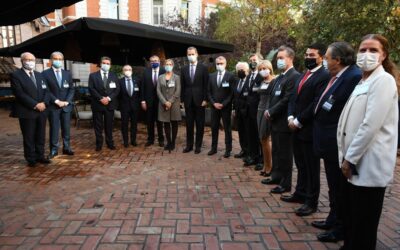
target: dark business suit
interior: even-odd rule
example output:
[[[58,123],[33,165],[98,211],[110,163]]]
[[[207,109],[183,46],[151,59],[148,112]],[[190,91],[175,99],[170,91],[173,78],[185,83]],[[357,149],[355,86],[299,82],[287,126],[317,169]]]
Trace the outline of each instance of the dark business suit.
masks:
[[[131,144],[136,144],[137,126],[137,121],[138,111],[140,107],[140,99],[141,101],[140,92],[140,83],[138,78],[134,77],[130,78],[131,84],[131,93],[129,92],[127,87],[128,81],[126,77],[122,77],[124,78],[119,79],[120,90],[119,99],[119,105],[121,113],[121,131],[124,145],[127,146],[129,143],[128,137],[128,133],[129,121],[131,122],[130,131],[130,136]]]
[[[207,100],[207,91],[208,79],[209,75],[207,67],[202,64],[198,61],[196,68],[195,73],[193,77],[193,82],[190,76],[190,64],[183,67],[181,71],[181,99],[184,102],[186,118],[185,116],[186,124],[186,148],[193,148],[194,142],[194,125],[196,122],[196,141],[195,145],[196,149],[200,149],[202,145],[204,131],[205,115],[205,107],[201,106],[202,102]]]
[[[248,112],[247,118],[245,120],[245,124],[246,134],[248,149],[248,155],[251,160],[259,161],[261,160],[260,143],[258,132],[257,117],[258,106],[260,98],[258,90],[260,86],[263,79],[260,74],[255,72],[252,78],[253,72],[250,72],[246,79],[245,88],[244,92],[247,92],[246,101]]]
[[[211,119],[212,139],[212,143],[211,148],[217,150],[219,129],[220,123],[221,118],[222,118],[225,134],[225,141],[226,151],[232,151],[232,140],[231,119],[232,107],[233,91],[233,87],[235,83],[235,79],[233,74],[227,71],[226,70],[222,78],[219,86],[217,80],[219,72],[212,73],[209,77],[208,88],[208,99],[211,104]],[[221,110],[217,110],[213,105],[216,103],[220,103],[224,106]]]
[[[270,103],[268,111],[270,115],[272,134],[271,132],[272,142],[272,160],[273,166],[271,176],[272,180],[278,182],[281,187],[290,190],[291,186],[293,159],[292,134],[288,126],[287,113],[288,115],[288,105],[294,86],[300,75],[293,67],[284,74],[282,74],[275,79],[273,89],[272,88]]]
[[[145,111],[146,116],[146,120],[148,136],[147,141],[154,144],[155,134],[154,127],[154,123],[156,123],[158,140],[162,144],[164,141],[163,129],[162,122],[158,121],[158,108],[159,100],[157,94],[158,77],[157,78],[157,83],[154,85],[153,78],[153,68],[146,68],[143,74],[141,81],[141,99],[146,102],[147,108],[146,113]],[[159,76],[165,73],[165,70],[160,67],[158,71],[158,75]]]
[[[326,219],[326,223],[331,225],[336,224],[337,230],[342,230],[342,214],[340,202],[342,198],[340,184],[343,177],[339,167],[338,153],[337,140],[337,128],[340,115],[350,95],[361,78],[361,71],[354,65],[352,65],[337,79],[327,92],[323,96],[317,107],[319,99],[315,101],[313,110],[314,112],[313,135],[314,140],[313,143],[316,156],[323,159],[329,189],[330,213]],[[334,103],[329,111],[322,107],[329,98],[333,99]]]
[[[322,66],[306,78],[306,72],[300,76],[295,86],[291,100],[288,107],[288,117],[292,116],[302,125],[293,134],[293,150],[295,162],[298,172],[296,189],[294,195],[305,200],[305,204],[313,208],[317,208],[320,189],[320,165],[319,158],[315,156],[313,149],[313,137],[312,132],[313,124],[314,100],[318,99],[329,80],[330,76],[323,66]]]
[[[114,110],[118,108],[118,97],[120,89],[117,76],[112,72],[108,71],[108,76],[106,86],[104,86],[103,77],[103,71],[99,70],[99,71],[89,74],[89,90],[91,97],[91,106],[93,114],[93,122],[95,131],[96,139],[96,148],[101,148],[103,143],[103,138],[102,134],[103,126],[105,131],[106,143],[108,147],[114,147],[114,144],[112,134],[114,114]],[[107,105],[103,105],[100,101],[103,97],[108,97],[112,100]]]
[[[59,83],[56,76],[53,68],[49,68],[41,73],[47,82],[49,89],[50,100],[49,109],[49,120],[50,128],[49,132],[50,136],[50,153],[57,153],[59,145],[58,143],[59,139],[59,134],[60,126],[61,124],[61,131],[63,142],[63,150],[71,151],[70,138],[70,127],[71,113],[73,109],[74,88],[72,80],[72,77],[70,72],[62,69],[58,69],[61,71],[61,82]],[[57,105],[55,103],[56,100],[68,102],[69,104],[65,107],[61,108]]]
[[[248,116],[248,112],[246,100],[246,96],[244,96],[244,90],[245,90],[244,86],[245,82],[246,82],[246,78],[242,79],[238,78],[235,79],[235,84],[233,89],[234,95],[233,101],[233,105],[235,112],[235,117],[237,125],[237,129],[239,137],[239,143],[244,154],[244,158],[248,156],[248,143],[247,141],[245,125],[247,116]],[[243,85],[243,87],[240,87],[240,85]]]
[[[34,163],[38,160],[44,159],[45,132],[46,126],[47,110],[40,112],[35,109],[35,106],[39,103],[44,102],[47,108],[49,101],[49,96],[47,84],[42,75],[38,71],[33,71],[36,81],[36,85],[23,69],[18,69],[11,74],[11,87],[16,99],[14,107],[13,106],[12,116],[19,118],[19,122],[23,137],[24,153],[25,159],[30,163]]]

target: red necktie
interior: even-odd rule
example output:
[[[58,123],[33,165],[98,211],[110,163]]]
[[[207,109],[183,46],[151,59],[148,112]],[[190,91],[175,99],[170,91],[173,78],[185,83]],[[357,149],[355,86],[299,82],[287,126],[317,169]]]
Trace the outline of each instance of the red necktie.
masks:
[[[315,109],[315,113],[316,112],[323,97],[331,87],[337,78],[335,75],[334,77],[332,77],[324,91],[320,97],[320,98],[317,105]]]
[[[299,84],[298,91],[297,89],[297,94],[299,94],[304,84],[308,78],[310,76],[311,72],[309,69],[305,74],[300,83]]]

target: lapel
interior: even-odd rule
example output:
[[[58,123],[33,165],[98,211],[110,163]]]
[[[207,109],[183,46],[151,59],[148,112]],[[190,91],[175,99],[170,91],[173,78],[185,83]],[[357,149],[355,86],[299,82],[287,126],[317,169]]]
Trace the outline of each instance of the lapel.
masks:
[[[315,78],[318,73],[322,68],[321,66],[321,68],[314,72],[311,72],[310,76],[306,79],[299,93],[298,94],[298,89],[302,80],[306,73],[303,73],[299,79],[296,84],[296,89],[295,87],[296,93],[296,100],[301,93],[309,84]]]
[[[39,87],[41,87],[37,81],[36,85],[37,83],[37,88],[35,88],[35,84],[28,75],[25,71],[25,70],[21,68],[21,70],[20,68],[22,76],[25,80],[21,83],[29,90],[29,94],[36,99],[37,96],[39,92]],[[36,78],[36,73],[35,76]]]
[[[42,94],[43,88],[42,90],[42,85],[46,85],[45,84],[42,79],[40,73],[39,73],[35,71],[34,72],[33,70],[36,81],[37,88],[38,98],[39,96],[39,99]],[[46,88],[47,90],[47,85]]]
[[[125,77],[122,78],[122,83],[120,87],[122,92],[123,90],[125,94],[126,93],[129,97],[129,95],[128,91],[126,87],[127,82],[127,78]],[[132,77],[131,79],[132,83],[133,83]]]
[[[103,71],[99,70],[97,75],[99,80],[100,87],[103,89],[106,89],[107,89],[108,84],[109,86],[110,78],[110,73],[109,71],[106,85],[106,88],[104,86],[103,78],[102,73],[102,72]]]
[[[195,82],[197,77],[198,77],[200,69],[200,64],[198,61],[197,63],[194,76],[193,78],[193,82],[191,83],[194,83]]]

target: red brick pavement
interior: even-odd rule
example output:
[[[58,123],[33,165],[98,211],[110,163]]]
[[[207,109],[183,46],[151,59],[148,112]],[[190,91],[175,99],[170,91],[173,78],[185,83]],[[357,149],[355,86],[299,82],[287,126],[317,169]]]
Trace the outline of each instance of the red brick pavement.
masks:
[[[100,152],[94,152],[94,132],[88,125],[78,129],[72,128],[72,145],[76,153],[74,157],[58,156],[50,166],[40,166],[34,169],[27,168],[23,159],[22,140],[17,120],[8,118],[8,112],[0,110],[0,249],[193,249],[297,249],[338,249],[339,244],[326,244],[316,241],[316,233],[320,232],[309,225],[312,220],[325,218],[329,210],[325,175],[321,174],[322,188],[318,213],[312,216],[301,218],[294,214],[295,205],[280,202],[279,195],[270,195],[270,188],[260,183],[261,177],[254,170],[242,167],[241,160],[223,158],[223,136],[221,132],[219,155],[206,156],[210,143],[210,130],[205,131],[205,147],[200,155],[181,153],[185,127],[180,127],[177,150],[170,154],[157,146],[144,149],[145,134],[143,125],[139,126],[138,147],[122,148],[119,130],[115,129],[116,152],[105,149]],[[399,174],[397,170],[394,184],[387,191],[378,236],[378,249],[400,249],[400,197]],[[238,151],[237,133],[234,133],[234,151]]]

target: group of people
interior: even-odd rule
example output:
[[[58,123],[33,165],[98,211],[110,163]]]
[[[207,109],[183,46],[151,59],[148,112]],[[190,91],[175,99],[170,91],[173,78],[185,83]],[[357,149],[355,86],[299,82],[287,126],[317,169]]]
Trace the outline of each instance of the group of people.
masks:
[[[106,145],[111,150],[115,149],[112,132],[115,109],[119,109],[121,113],[121,129],[124,147],[136,146],[137,118],[139,109],[145,110],[148,136],[146,146],[154,144],[156,126],[159,146],[169,151],[174,150],[181,114],[180,103],[184,104],[186,128],[186,144],[182,153],[193,151],[196,155],[202,151],[206,106],[210,106],[212,139],[211,148],[207,155],[216,155],[218,147],[218,136],[222,120],[225,137],[225,158],[230,157],[232,150],[232,133],[231,114],[235,117],[241,150],[233,157],[242,159],[244,166],[254,166],[265,178],[261,182],[267,185],[277,185],[269,191],[281,195],[281,201],[302,204],[294,212],[299,216],[306,216],[317,212],[320,189],[320,160],[323,160],[328,185],[330,212],[325,220],[311,222],[312,226],[326,230],[317,236],[320,241],[333,242],[344,240],[343,249],[375,249],[378,224],[382,209],[385,189],[393,178],[397,150],[398,102],[399,72],[389,57],[388,42],[382,35],[372,34],[363,37],[357,53],[347,42],[335,42],[327,46],[316,43],[308,46],[304,55],[305,72],[299,73],[293,66],[295,51],[290,47],[282,46],[278,49],[276,68],[281,72],[276,78],[272,63],[257,54],[250,55],[247,62],[237,62],[235,74],[226,70],[227,62],[223,55],[215,58],[216,72],[209,74],[208,68],[198,61],[198,53],[196,47],[188,47],[187,52],[188,64],[182,68],[179,76],[174,69],[174,60],[167,59],[162,69],[158,55],[150,57],[150,68],[145,69],[142,77],[133,77],[131,65],[125,65],[120,80],[111,70],[111,57],[101,57],[100,70],[89,75],[89,88],[96,141],[96,151],[102,150],[104,128]],[[50,59],[52,67],[41,73],[35,71],[35,57],[30,53],[22,53],[21,58],[23,67],[12,74],[12,86],[16,99],[14,113],[19,119],[24,141],[24,153],[29,166],[51,162],[44,155],[44,135],[48,106],[50,126],[50,158],[57,156],[60,125],[62,134],[64,154],[73,155],[70,144],[69,127],[74,91],[70,73],[60,68],[63,57],[60,52],[54,52]],[[291,191],[293,160],[297,168],[297,182],[293,193],[289,195],[282,194]]]

